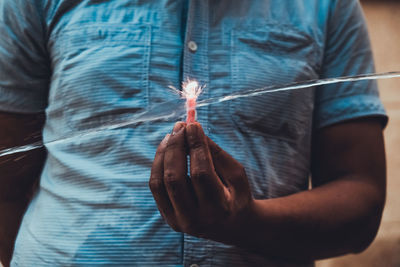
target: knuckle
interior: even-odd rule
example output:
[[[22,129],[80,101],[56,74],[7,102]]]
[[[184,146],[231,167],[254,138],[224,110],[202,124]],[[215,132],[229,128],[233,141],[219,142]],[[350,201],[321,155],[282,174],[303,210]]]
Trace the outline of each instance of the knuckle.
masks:
[[[171,137],[166,147],[168,148],[166,149],[172,149],[178,147],[179,144],[175,138]]]
[[[205,144],[204,140],[200,139],[196,136],[189,135],[188,137],[187,135],[188,145],[189,145],[191,149],[197,149],[201,148],[205,146]]]
[[[173,149],[176,150],[184,150],[184,140],[181,138],[176,137],[176,135],[170,137],[168,144],[167,142],[166,148],[169,150]]]
[[[197,139],[195,140],[188,141],[190,142],[191,149],[195,149],[194,150],[203,148],[204,144],[204,143]]]
[[[173,171],[171,170],[166,170],[164,174],[164,181],[167,187],[175,188],[180,182],[178,175]]]
[[[161,179],[153,177],[151,177],[149,181],[149,186],[152,192],[158,192],[162,190],[163,188],[163,184]]]
[[[199,181],[206,179],[209,175],[207,171],[205,170],[199,169],[201,170],[196,170],[192,172],[191,178],[194,180],[201,180]]]

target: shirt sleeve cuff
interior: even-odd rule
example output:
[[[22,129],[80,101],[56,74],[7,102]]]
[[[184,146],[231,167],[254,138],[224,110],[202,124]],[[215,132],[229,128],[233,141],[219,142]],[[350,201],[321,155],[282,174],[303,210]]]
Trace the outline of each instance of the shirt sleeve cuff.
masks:
[[[11,91],[8,89],[0,87],[0,111],[20,113],[26,114],[43,112],[47,106],[47,98],[43,100],[43,95],[39,95],[33,90],[18,90],[19,94],[16,90]]]
[[[351,96],[340,98],[335,99],[321,103],[319,104],[324,106],[318,109],[319,111],[314,118],[314,128],[318,129],[342,122],[354,119],[368,117],[373,117],[378,118],[381,122],[383,128],[385,128],[388,122],[388,117],[382,104],[378,96],[372,95],[358,95],[356,96]]]

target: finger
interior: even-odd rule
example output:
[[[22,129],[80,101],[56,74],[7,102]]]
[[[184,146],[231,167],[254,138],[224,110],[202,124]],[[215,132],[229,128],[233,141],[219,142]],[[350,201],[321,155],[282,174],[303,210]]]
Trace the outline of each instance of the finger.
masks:
[[[173,207],[169,199],[163,180],[163,169],[164,155],[170,135],[168,133],[158,147],[156,153],[154,160],[152,165],[150,178],[149,182],[149,186],[157,205],[160,212],[163,217],[169,222],[174,223],[174,212]]]
[[[219,177],[229,186],[239,187],[248,186],[248,181],[243,166],[229,154],[217,145],[214,141],[207,137],[208,144],[212,157],[214,167]]]
[[[211,204],[219,203],[223,200],[225,195],[224,190],[224,185],[218,177],[215,171],[207,141],[206,136],[200,124],[196,122],[188,125],[186,129],[187,135],[187,140],[190,157],[190,173],[193,186],[200,203],[204,203],[208,202]]]
[[[186,125],[182,122],[178,122],[175,126],[166,148],[164,159],[164,182],[170,200],[179,220],[183,220],[192,214],[195,209],[196,198],[192,191],[187,175],[187,159],[185,139],[185,129]]]

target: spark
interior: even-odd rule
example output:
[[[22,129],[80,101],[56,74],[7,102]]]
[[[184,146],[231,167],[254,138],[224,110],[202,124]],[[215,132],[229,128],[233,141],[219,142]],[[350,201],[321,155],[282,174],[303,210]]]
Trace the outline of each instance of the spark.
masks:
[[[181,98],[186,99],[186,105],[187,117],[186,122],[188,123],[192,123],[196,121],[196,110],[197,100],[198,96],[203,92],[204,86],[200,86],[198,82],[195,80],[188,79],[188,80],[182,83],[182,90],[178,90],[174,87],[170,86],[169,88],[170,88],[181,96]]]

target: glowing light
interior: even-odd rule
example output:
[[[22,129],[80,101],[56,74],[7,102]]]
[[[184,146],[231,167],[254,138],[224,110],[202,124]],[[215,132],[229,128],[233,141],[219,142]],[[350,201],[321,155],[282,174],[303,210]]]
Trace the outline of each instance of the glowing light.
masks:
[[[188,99],[193,99],[193,98],[197,99],[197,98],[201,93],[203,89],[201,86],[199,86],[198,82],[194,80],[188,80],[187,82],[183,82],[182,87],[182,97]]]
[[[188,80],[182,83],[182,91],[180,91],[175,88],[171,86],[169,87],[179,94],[182,98],[186,99],[187,123],[192,123],[196,121],[196,108],[197,100],[198,96],[203,92],[204,87],[199,85],[198,81],[188,79]]]

